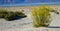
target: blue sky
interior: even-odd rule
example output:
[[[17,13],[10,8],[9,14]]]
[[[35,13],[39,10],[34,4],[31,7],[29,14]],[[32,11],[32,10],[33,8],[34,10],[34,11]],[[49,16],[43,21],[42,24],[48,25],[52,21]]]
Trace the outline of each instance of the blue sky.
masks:
[[[55,3],[53,4],[58,3],[60,3],[60,0],[0,0],[0,5],[19,5],[24,4],[22,5],[26,4],[30,4],[35,3],[33,4],[38,3]]]

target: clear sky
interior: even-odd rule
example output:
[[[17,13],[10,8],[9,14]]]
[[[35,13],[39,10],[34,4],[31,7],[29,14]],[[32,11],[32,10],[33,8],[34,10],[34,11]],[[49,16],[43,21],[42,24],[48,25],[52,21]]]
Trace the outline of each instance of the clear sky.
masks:
[[[24,4],[30,3],[28,4],[33,3],[49,3],[56,2],[60,2],[60,0],[0,0],[0,5],[7,5],[11,4],[9,5],[18,4],[23,4],[26,3]]]

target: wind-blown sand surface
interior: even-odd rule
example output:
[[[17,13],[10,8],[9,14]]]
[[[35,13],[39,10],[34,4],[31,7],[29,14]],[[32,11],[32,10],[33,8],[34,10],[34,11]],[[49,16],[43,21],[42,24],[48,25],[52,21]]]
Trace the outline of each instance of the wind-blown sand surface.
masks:
[[[51,12],[52,19],[51,24],[48,26],[55,26],[59,28],[46,27],[41,27],[37,28],[33,27],[32,22],[31,15],[30,17],[31,7],[8,7],[7,10],[14,11],[18,11],[24,9],[26,11],[24,12],[27,16],[28,17],[17,20],[11,21],[7,21],[3,19],[0,19],[0,31],[60,31],[60,27],[59,29],[60,25],[60,15],[59,15],[52,13]],[[54,9],[59,10],[60,8],[60,6],[50,6]],[[2,8],[5,9],[7,9],[2,7],[0,8],[1,10]],[[35,5],[34,7],[36,7]]]

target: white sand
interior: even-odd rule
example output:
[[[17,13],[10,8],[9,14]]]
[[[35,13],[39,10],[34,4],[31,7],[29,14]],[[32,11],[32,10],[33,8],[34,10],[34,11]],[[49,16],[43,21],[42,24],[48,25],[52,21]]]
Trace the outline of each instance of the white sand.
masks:
[[[26,13],[28,17],[24,18],[20,20],[11,21],[7,21],[3,19],[0,19],[0,31],[60,31],[60,28],[50,28],[44,27],[34,28],[32,25],[32,20],[29,14],[30,14],[31,8],[27,7],[25,9],[23,6],[22,10],[24,8],[25,12],[25,15]],[[52,19],[53,17],[51,24],[48,26],[55,26],[60,27],[60,15],[55,15],[57,14],[52,13]],[[15,8],[14,6],[13,8],[8,8],[9,11],[11,9],[12,11],[15,10],[19,10],[21,7],[20,8],[18,7]],[[58,8],[60,7],[60,6],[52,6],[52,8]],[[58,10],[59,10],[60,9],[58,9]]]

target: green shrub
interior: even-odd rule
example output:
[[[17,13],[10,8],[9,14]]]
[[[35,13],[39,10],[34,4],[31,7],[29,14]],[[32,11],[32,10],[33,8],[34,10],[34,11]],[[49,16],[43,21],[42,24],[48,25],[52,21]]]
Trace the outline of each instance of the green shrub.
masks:
[[[5,15],[9,13],[5,10],[0,10],[0,17],[3,18],[4,18]]]
[[[22,18],[26,17],[26,15],[24,13],[20,12],[15,12],[4,10],[0,10],[0,18],[3,18],[9,21],[10,21]]]

